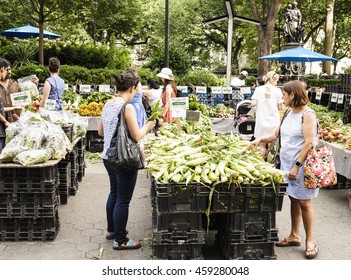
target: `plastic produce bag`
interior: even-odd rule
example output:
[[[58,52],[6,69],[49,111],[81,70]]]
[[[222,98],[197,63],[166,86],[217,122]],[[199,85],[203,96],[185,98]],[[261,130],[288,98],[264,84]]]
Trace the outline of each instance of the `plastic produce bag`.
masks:
[[[39,91],[36,85],[31,80],[32,76],[28,76],[20,78],[17,80],[19,84],[22,91],[29,91],[32,99],[33,100],[37,99],[39,95]]]
[[[50,124],[48,127],[47,135],[46,140],[43,146],[43,147],[47,149],[51,149],[52,152],[51,157],[53,159],[60,159],[64,158],[66,154],[72,150],[71,144],[67,136],[60,126],[54,124]]]
[[[19,153],[13,160],[15,163],[19,163],[26,166],[36,164],[43,163],[47,161],[51,158],[51,154],[47,151],[44,149],[33,149],[25,151]]]

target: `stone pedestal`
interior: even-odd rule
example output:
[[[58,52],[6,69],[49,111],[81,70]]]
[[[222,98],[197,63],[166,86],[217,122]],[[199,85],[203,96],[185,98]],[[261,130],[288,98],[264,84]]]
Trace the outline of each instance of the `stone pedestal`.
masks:
[[[281,79],[284,83],[291,80],[296,80],[305,81],[305,63],[303,62],[281,62]],[[301,46],[301,44],[297,43],[288,43],[284,45],[283,50],[286,50],[296,48]]]

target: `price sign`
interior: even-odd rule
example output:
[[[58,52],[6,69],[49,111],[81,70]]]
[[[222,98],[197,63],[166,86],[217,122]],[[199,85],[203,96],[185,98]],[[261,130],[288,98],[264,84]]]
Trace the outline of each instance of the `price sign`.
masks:
[[[240,89],[240,93],[243,94],[250,94],[251,92],[251,88],[249,87],[241,87]]]
[[[64,86],[64,90],[68,90],[69,89],[68,84],[65,84]]]
[[[26,105],[31,103],[30,91],[24,91],[22,92],[11,93],[10,95],[12,104],[12,106],[21,106]]]
[[[170,107],[172,113],[172,117],[177,118],[185,118],[186,116],[186,110],[189,109],[189,102],[188,97],[179,97],[177,98],[171,98],[171,102]]]
[[[211,87],[211,93],[214,94],[222,94],[222,87]]]
[[[337,104],[343,104],[344,100],[344,94],[338,94]]]
[[[99,92],[105,92],[109,93],[110,91],[110,85],[99,85],[98,89],[99,87]]]
[[[322,92],[323,91],[319,90],[315,92],[317,93],[316,94],[315,99],[317,100],[321,100],[322,96]]]
[[[200,113],[199,111],[187,110],[186,111],[186,120],[191,121],[198,122],[200,118]]]
[[[203,86],[196,86],[196,93],[207,93],[207,87]]]
[[[90,93],[91,89],[91,85],[82,84],[80,85],[79,86],[79,91],[81,92]]]
[[[177,86],[177,89],[181,90],[183,94],[184,93],[188,93],[188,86]]]
[[[331,99],[331,103],[336,103],[338,99],[338,94],[336,93],[332,93]]]
[[[222,90],[223,94],[232,94],[232,88],[230,87],[223,87]]]

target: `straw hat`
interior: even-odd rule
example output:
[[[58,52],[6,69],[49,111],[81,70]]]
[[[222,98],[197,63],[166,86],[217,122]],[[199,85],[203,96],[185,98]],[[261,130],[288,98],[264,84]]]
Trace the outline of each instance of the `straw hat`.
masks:
[[[161,72],[157,74],[158,77],[163,78],[169,80],[174,80],[174,77],[172,73],[172,70],[168,68],[162,68]]]

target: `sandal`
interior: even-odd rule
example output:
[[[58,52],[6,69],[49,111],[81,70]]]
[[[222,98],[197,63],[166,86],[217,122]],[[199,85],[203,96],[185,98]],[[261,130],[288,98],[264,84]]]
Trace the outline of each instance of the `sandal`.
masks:
[[[114,238],[114,233],[110,232],[107,232],[106,237],[107,240],[113,240]],[[126,233],[126,235],[129,233],[127,229],[125,233]]]
[[[315,244],[311,244],[313,245],[308,246],[306,250],[306,255],[305,255],[307,259],[312,259],[316,257],[319,251],[317,245]]]
[[[274,244],[278,247],[282,247],[295,246],[301,246],[301,242],[299,241],[293,240],[289,241],[288,238],[285,237],[283,238]]]
[[[123,243],[118,243],[114,241],[113,248],[115,250],[126,250],[135,249],[139,249],[142,245],[141,243],[133,240],[131,240],[127,238]]]

